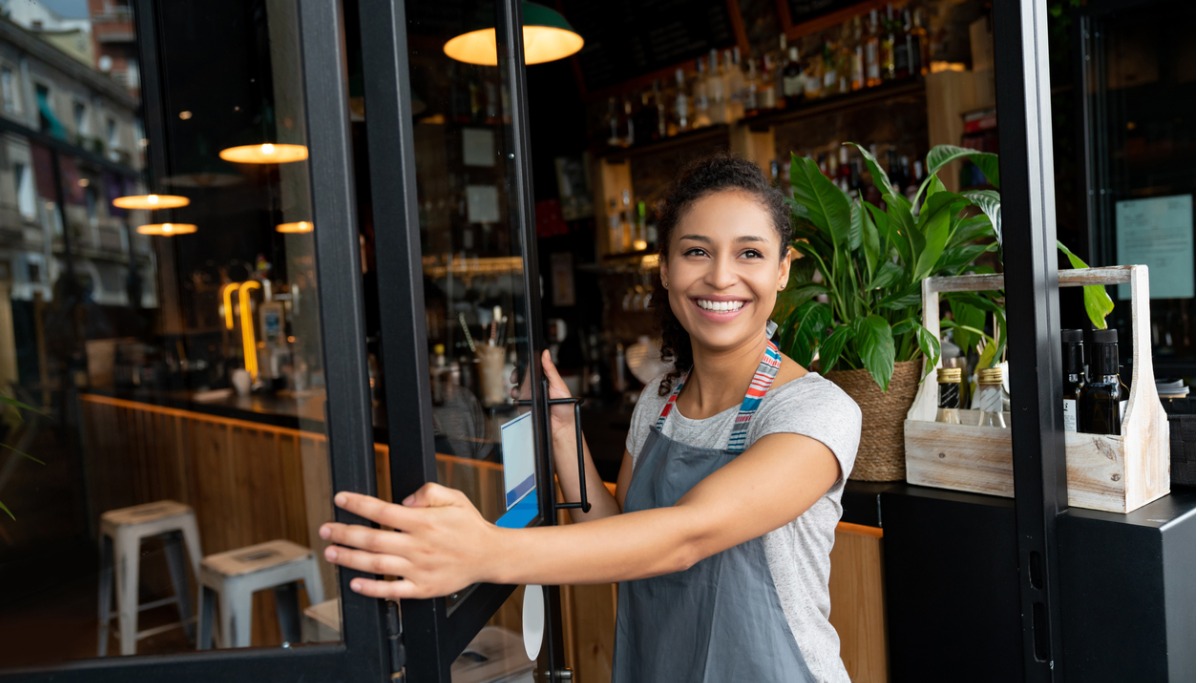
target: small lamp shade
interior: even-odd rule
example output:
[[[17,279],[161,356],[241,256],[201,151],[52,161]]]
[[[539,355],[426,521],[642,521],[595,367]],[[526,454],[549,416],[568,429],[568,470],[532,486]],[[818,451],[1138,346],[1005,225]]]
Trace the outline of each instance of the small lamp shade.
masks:
[[[262,164],[278,164],[302,161],[308,159],[308,148],[303,145],[276,143],[267,143],[237,146],[224,149],[219,152],[219,157],[226,161],[237,163]]]
[[[567,57],[583,48],[584,40],[557,11],[533,2],[522,2],[523,25],[522,30],[526,65],[530,65],[548,62]],[[483,26],[477,29],[466,32],[447,41],[443,48],[445,54],[455,60],[467,63],[488,66],[497,66],[496,32],[494,26]]]
[[[136,230],[139,234],[148,235],[169,237],[186,234],[194,233],[198,230],[196,224],[178,223],[161,223],[157,224],[149,224],[138,226]]]
[[[179,208],[191,204],[188,197],[177,195],[169,195],[150,194],[146,195],[131,195],[114,198],[112,202],[113,207],[130,210],[155,210]]]
[[[275,230],[280,233],[287,233],[291,234],[312,232],[314,228],[313,223],[306,221],[297,221],[278,224]]]

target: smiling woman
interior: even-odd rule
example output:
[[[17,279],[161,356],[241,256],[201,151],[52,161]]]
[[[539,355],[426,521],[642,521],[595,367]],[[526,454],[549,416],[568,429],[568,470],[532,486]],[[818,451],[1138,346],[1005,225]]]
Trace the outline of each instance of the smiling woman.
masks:
[[[766,333],[778,290],[788,281],[790,227],[781,196],[750,162],[723,156],[700,161],[684,170],[667,198],[660,263],[663,288],[655,295],[666,332],[663,353],[675,369],[646,384],[633,414],[615,495],[607,495],[584,441],[584,475],[592,504],[590,511],[572,510],[573,525],[520,529],[503,529],[484,520],[462,493],[430,483],[398,505],[361,495],[340,493],[335,504],[391,530],[333,523],[322,526],[321,535],[332,542],[325,557],[336,564],[399,580],[354,578],[350,588],[365,595],[391,599],[445,595],[477,581],[506,584],[563,584],[620,581],[613,669],[613,681],[848,681],[835,632],[829,621],[829,554],[841,508],[842,491],[858,447],[861,419],[857,405],[834,385],[782,355]],[[555,405],[549,425],[558,480],[565,501],[579,500],[575,415],[568,405]],[[542,358],[552,400],[570,396],[547,354]]]

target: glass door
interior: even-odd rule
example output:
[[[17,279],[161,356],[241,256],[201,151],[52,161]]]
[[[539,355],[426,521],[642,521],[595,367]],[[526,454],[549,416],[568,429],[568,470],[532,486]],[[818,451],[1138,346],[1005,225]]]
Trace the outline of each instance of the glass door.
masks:
[[[377,360],[382,387],[376,386],[388,422],[389,471],[381,478],[397,501],[429,481],[463,490],[488,520],[509,528],[554,523],[553,492],[547,454],[545,395],[541,388],[539,299],[529,174],[523,62],[517,35],[519,3],[509,0],[472,0],[458,3],[394,3],[390,11],[373,4],[361,17],[364,134],[359,141],[370,171],[370,256],[367,267],[377,284],[379,304]],[[400,602],[407,676],[418,681],[557,680],[561,668],[558,594],[555,588],[478,585],[443,599]],[[491,65],[464,63],[447,56],[446,42],[468,31],[491,29],[498,38]]]
[[[115,1],[91,4],[100,58],[93,67],[28,33],[5,32],[5,88],[29,95],[3,114],[3,143],[21,182],[21,229],[1,231],[0,252],[22,256],[15,288],[8,267],[3,272],[0,336],[1,377],[0,482],[0,679],[13,681],[386,680],[403,665],[392,651],[387,608],[344,589],[350,577],[324,563],[318,527],[333,517],[332,492],[341,488],[375,493],[378,452],[374,447],[358,221],[356,216],[346,44],[341,2],[273,0]]]

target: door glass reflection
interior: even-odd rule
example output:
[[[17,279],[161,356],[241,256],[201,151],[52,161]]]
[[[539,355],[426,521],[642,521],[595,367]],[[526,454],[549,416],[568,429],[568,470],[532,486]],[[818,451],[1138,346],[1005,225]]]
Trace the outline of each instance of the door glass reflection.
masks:
[[[323,356],[314,257],[311,199],[295,5],[277,0],[146,3],[157,15],[142,23],[125,0],[93,3],[92,30],[106,38],[66,59],[33,31],[0,52],[5,131],[0,144],[15,193],[0,233],[0,323],[0,569],[0,597],[0,667],[42,665],[91,657],[177,653],[203,648],[270,646],[341,637],[327,627],[337,577],[321,557],[317,526],[332,516],[325,422]],[[138,39],[154,41],[153,83],[141,79]],[[144,123],[145,112],[165,112],[160,127]],[[155,36],[138,35],[135,26],[154,26]]]

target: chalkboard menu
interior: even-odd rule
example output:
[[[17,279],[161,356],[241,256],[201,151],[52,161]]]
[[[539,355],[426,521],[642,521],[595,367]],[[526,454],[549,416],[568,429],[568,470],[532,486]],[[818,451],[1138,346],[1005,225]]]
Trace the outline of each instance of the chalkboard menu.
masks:
[[[837,10],[847,8],[857,4],[861,4],[863,0],[788,0],[789,16],[791,25],[796,25],[808,21]]]
[[[726,0],[618,0],[610,2],[564,2],[564,14],[572,25],[585,39],[584,47],[575,57],[580,68],[585,92],[593,92],[651,72],[667,68],[706,54],[710,48],[732,47],[736,41]]]

